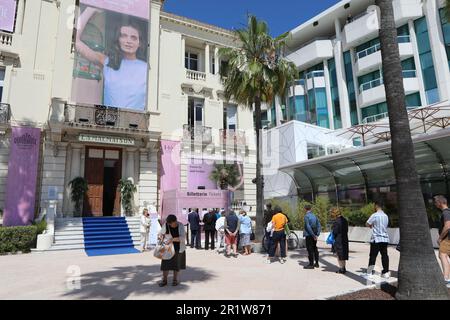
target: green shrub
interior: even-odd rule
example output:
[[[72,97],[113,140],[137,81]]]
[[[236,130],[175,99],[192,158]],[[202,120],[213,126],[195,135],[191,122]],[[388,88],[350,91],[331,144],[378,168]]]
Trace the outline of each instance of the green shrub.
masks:
[[[290,221],[289,225],[292,230],[298,230],[296,227],[298,218],[298,214],[293,209],[291,205],[288,201],[276,199],[273,199],[269,201],[272,205],[272,209],[273,209],[277,206],[279,206],[282,210],[288,217]]]
[[[30,252],[31,248],[35,245],[37,237],[37,226],[19,226],[17,227],[0,227],[0,254],[10,253],[15,253],[19,251],[26,253],[26,252]]]
[[[329,231],[327,230],[331,227],[328,225],[329,220],[330,222],[329,212],[332,206],[328,198],[326,197],[320,196],[315,199],[315,200],[312,206],[312,211],[318,218],[321,224],[322,230],[324,232]]]
[[[39,222],[35,221],[34,220],[33,225],[37,227],[37,235],[41,234],[45,231],[47,227],[46,217],[44,214],[44,216]]]
[[[343,215],[348,221],[349,225],[352,226],[364,227],[366,223],[369,218],[375,211],[375,207],[374,203],[369,203],[363,207],[358,210],[351,210],[347,208],[342,211]]]
[[[303,199],[298,202],[297,210],[298,214],[298,230],[304,230],[304,219],[306,212],[304,209],[305,205],[311,205],[313,204]]]

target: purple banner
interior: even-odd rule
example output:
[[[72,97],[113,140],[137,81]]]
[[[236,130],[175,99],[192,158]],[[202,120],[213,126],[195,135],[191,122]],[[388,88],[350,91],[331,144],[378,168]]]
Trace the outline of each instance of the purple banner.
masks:
[[[40,137],[41,132],[39,128],[27,128],[13,127],[10,145],[10,155],[8,169],[8,175],[6,189],[6,197],[3,221],[3,226],[15,226],[30,225],[34,219],[37,176],[39,155]]]
[[[188,165],[187,179],[188,181],[188,190],[197,190],[199,186],[204,188],[202,189],[218,189],[216,183],[209,178],[210,175],[214,168],[214,164],[209,164],[205,163],[195,164],[195,162]]]
[[[9,32],[13,32],[14,30],[14,23],[16,8],[16,0],[0,0],[0,30],[8,31]]]

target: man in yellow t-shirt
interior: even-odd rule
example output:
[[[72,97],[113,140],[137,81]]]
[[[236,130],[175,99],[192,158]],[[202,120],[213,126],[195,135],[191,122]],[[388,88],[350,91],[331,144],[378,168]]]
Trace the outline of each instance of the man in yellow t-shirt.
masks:
[[[282,264],[286,262],[286,241],[285,226],[288,222],[286,215],[282,213],[282,209],[277,205],[274,209],[274,214],[272,218],[273,234],[268,258],[267,263],[271,263],[271,261],[275,255],[275,252],[279,242],[280,243],[281,255],[281,259],[280,261]]]

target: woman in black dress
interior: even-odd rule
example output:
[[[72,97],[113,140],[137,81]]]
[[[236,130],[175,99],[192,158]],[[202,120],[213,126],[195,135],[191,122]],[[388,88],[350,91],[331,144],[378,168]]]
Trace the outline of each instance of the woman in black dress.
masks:
[[[185,239],[186,238],[183,224],[178,222],[175,215],[169,215],[166,220],[166,223],[162,227],[158,237],[161,239],[165,237],[172,240],[169,240],[168,244],[173,243],[175,254],[170,260],[161,260],[161,271],[163,271],[163,279],[159,282],[159,286],[162,287],[167,285],[167,280],[169,271],[173,271],[173,280],[172,285],[175,286],[179,284],[178,279],[178,274],[180,270],[184,270],[186,268]]]
[[[342,216],[340,210],[337,208],[331,208],[331,216],[335,221],[333,225],[332,231],[335,241],[333,247],[338,259],[339,269],[336,273],[346,274],[346,260],[348,260],[349,254],[348,228],[348,223],[346,219]]]

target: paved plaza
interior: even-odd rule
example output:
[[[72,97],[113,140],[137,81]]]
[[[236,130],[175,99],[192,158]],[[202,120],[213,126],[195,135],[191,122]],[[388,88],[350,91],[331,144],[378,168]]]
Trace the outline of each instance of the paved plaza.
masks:
[[[212,299],[262,299],[266,300],[291,299],[320,299],[364,288],[371,284],[362,275],[368,261],[369,245],[361,243],[350,243],[350,260],[348,260],[347,275],[336,274],[336,259],[325,242],[319,242],[321,258],[319,269],[311,270],[302,269],[308,262],[306,249],[290,251],[287,262],[283,264],[276,262],[265,264],[264,254],[241,255],[237,258],[227,258],[212,251],[198,250],[187,248],[187,269],[181,273],[179,287],[170,287],[171,280],[169,276],[169,286],[160,289],[157,283],[161,278],[160,261],[153,257],[151,252],[136,254],[93,257],[87,257],[84,251],[63,251],[4,256],[0,256],[0,264],[2,268],[0,275],[0,299],[172,299],[176,300],[191,299],[197,300]],[[399,254],[392,246],[389,250],[391,262],[391,270],[397,270]],[[396,272],[392,272],[391,281],[395,281]],[[380,256],[377,263],[381,265]]]

